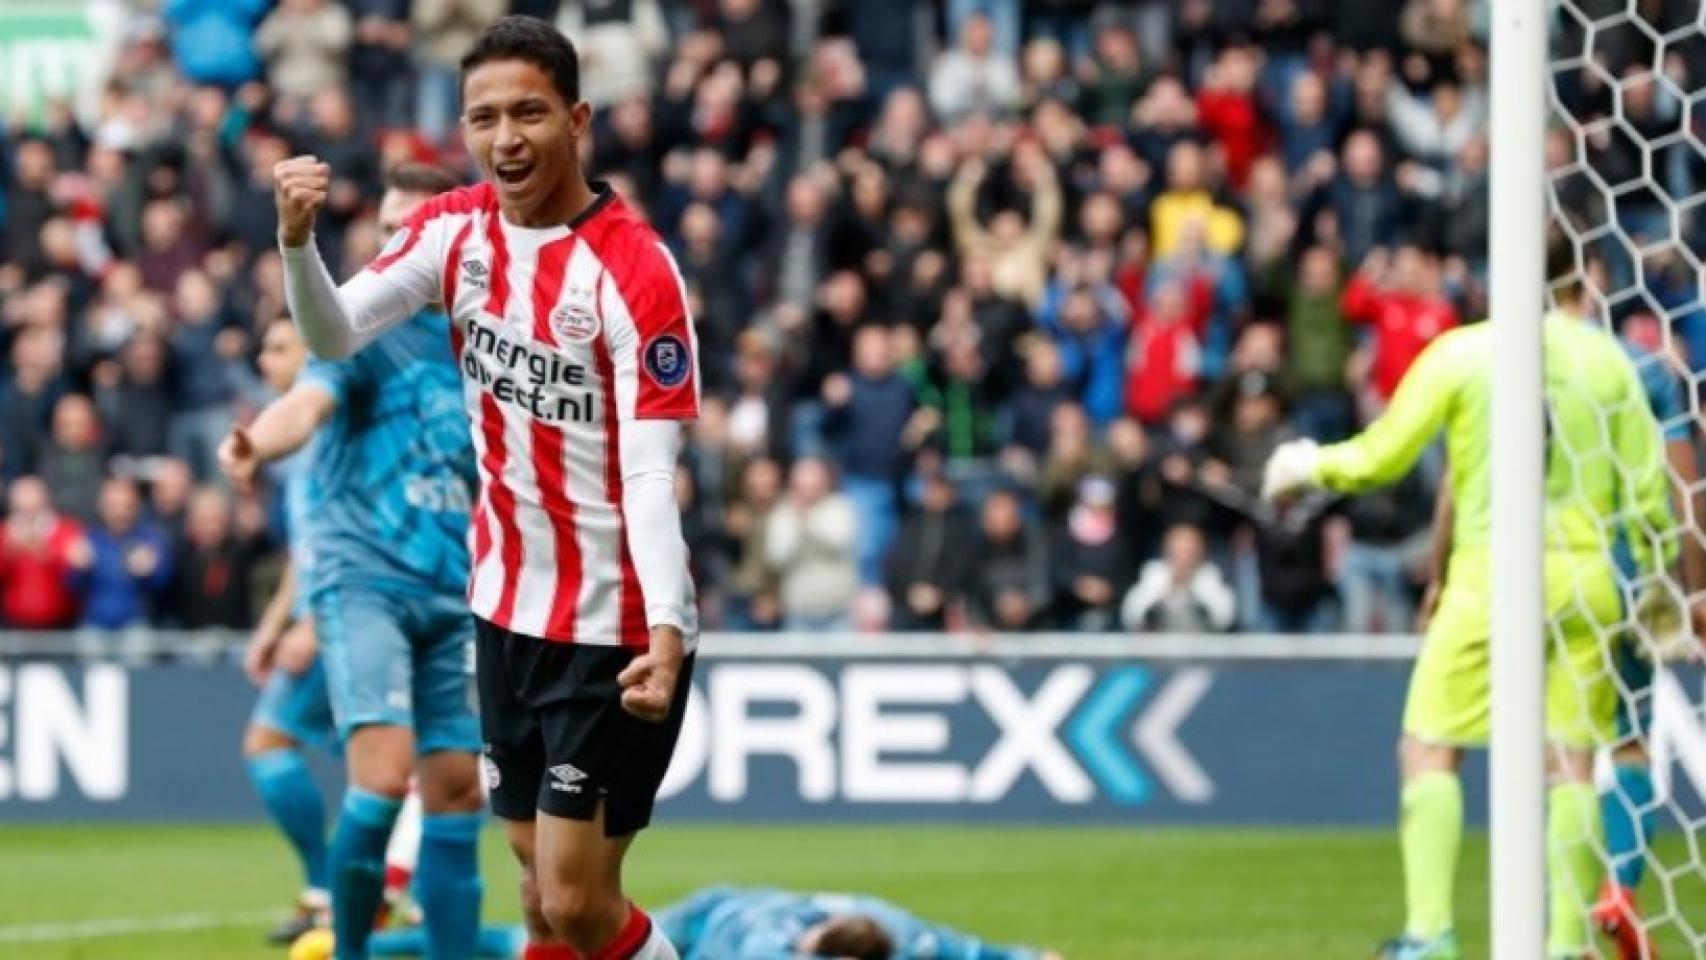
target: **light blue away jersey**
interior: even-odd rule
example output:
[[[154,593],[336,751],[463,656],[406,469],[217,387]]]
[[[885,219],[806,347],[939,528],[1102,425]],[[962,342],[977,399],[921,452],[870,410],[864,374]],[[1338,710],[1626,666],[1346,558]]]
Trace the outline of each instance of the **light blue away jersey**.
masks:
[[[447,318],[441,313],[424,311],[348,359],[334,362],[313,360],[305,371],[306,380],[327,390],[337,401],[336,411],[314,439],[311,493],[314,517],[310,527],[314,557],[313,591],[353,583],[412,589],[434,594],[463,594],[468,572],[467,537],[471,504],[477,482],[473,450],[463,406],[460,378],[451,354]]]
[[[279,462],[278,469],[282,480],[284,519],[289,559],[296,572],[298,586],[291,610],[292,617],[298,619],[307,615],[314,556],[311,532],[314,512],[313,503],[313,452],[311,447]]]
[[[930,924],[885,901],[869,897],[834,894],[802,894],[779,890],[719,887],[702,890],[688,900],[656,913],[653,920],[686,960],[793,960],[801,955],[795,945],[810,928],[833,916],[856,915],[869,917],[885,930],[894,942],[893,960],[1035,960],[1039,954],[1027,948],[997,946],[945,927]]]

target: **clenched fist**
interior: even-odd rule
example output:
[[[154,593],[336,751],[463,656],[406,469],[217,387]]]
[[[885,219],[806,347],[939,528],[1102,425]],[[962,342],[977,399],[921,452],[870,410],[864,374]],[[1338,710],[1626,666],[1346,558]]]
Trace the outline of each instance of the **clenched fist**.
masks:
[[[307,243],[318,211],[326,203],[330,186],[330,167],[311,154],[288,159],[275,164],[273,174],[281,243],[288,247],[300,247]]]

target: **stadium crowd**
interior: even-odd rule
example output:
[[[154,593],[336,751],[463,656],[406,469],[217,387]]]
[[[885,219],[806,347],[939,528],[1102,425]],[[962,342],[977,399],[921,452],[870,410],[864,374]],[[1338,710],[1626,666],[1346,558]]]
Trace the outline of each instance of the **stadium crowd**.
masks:
[[[596,115],[592,170],[644,209],[675,252],[699,324],[705,400],[679,484],[707,624],[726,629],[1406,631],[1423,581],[1436,468],[1423,468],[1389,494],[1270,507],[1255,495],[1269,451],[1293,435],[1339,440],[1381,409],[1411,360],[1440,331],[1483,316],[1487,257],[1487,0],[946,0],[565,0],[130,0],[125,39],[92,115],[58,105],[0,128],[0,471],[8,485],[0,554],[0,624],[14,628],[249,625],[277,569],[280,509],[221,487],[213,456],[220,437],[268,399],[253,367],[259,331],[284,309],[270,168],[299,151],[326,158],[336,177],[318,236],[329,262],[355,268],[380,248],[373,214],[385,165],[411,158],[471,170],[458,141],[456,61],[482,24],[508,11],[554,18],[577,42]],[[1659,77],[1638,68],[1640,37],[1600,37],[1607,78],[1585,70],[1568,92],[1583,118],[1612,109],[1607,81],[1621,82],[1626,109],[1672,127],[1700,51],[1675,52]],[[1677,259],[1642,273],[1641,301],[1674,311],[1698,294]],[[1641,161],[1641,145],[1614,128],[1586,141],[1594,171]],[[1617,215],[1652,226],[1666,209],[1658,192]],[[1696,177],[1696,154],[1662,166],[1670,188]],[[1555,168],[1576,159],[1564,134],[1548,150]]]

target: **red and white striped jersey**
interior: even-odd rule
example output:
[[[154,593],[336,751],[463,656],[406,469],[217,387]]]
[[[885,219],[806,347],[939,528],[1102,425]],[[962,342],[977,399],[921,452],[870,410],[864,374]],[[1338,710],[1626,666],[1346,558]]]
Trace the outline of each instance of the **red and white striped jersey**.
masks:
[[[407,296],[441,301],[450,315],[452,347],[461,371],[482,484],[472,521],[469,597],[474,614],[513,632],[562,642],[643,647],[648,643],[647,606],[660,600],[695,616],[690,577],[681,598],[647,598],[631,557],[627,525],[646,521],[623,516],[621,421],[633,419],[692,419],[698,414],[697,343],[679,270],[657,234],[607,187],[598,184],[596,202],[564,227],[522,228],[503,221],[491,186],[483,184],[442,194],[422,205],[368,268]],[[696,632],[692,622],[684,632],[691,648]]]

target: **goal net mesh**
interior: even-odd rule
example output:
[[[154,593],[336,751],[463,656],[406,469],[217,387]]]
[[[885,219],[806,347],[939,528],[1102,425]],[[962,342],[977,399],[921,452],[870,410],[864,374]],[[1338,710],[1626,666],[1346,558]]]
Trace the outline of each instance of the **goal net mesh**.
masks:
[[[1580,841],[1595,844],[1606,876],[1638,891],[1641,917],[1611,915],[1636,927],[1653,956],[1706,958],[1706,698],[1698,661],[1699,645],[1686,613],[1690,602],[1706,602],[1706,544],[1702,540],[1702,486],[1696,464],[1702,436],[1700,401],[1706,365],[1706,19],[1701,0],[1552,0],[1549,29],[1550,108],[1545,146],[1552,243],[1574,253],[1574,276],[1586,292],[1586,315],[1623,339],[1659,421],[1674,524],[1658,532],[1629,521],[1617,533],[1668,545],[1678,559],[1644,576],[1621,556],[1625,616],[1613,627],[1601,628],[1603,656],[1593,668],[1571,670],[1584,706],[1609,678],[1617,693],[1616,729],[1601,736],[1595,774],[1602,798],[1603,830]],[[1565,636],[1582,605],[1566,603],[1552,617],[1549,654],[1568,662]],[[1664,592],[1677,603],[1671,627],[1637,614],[1641,597]],[[1548,479],[1583,469],[1580,459],[1598,453],[1553,449],[1549,453]],[[1574,890],[1583,923],[1597,925],[1601,889]],[[1548,396],[1571,388],[1548,374]]]

